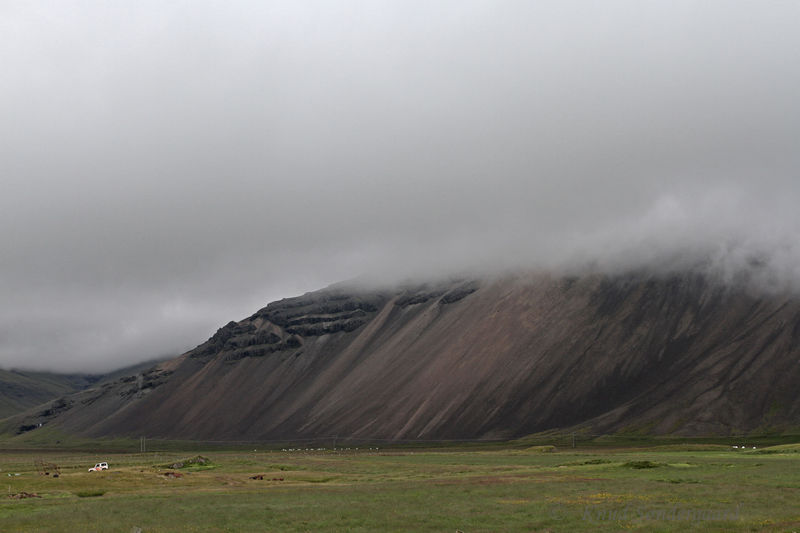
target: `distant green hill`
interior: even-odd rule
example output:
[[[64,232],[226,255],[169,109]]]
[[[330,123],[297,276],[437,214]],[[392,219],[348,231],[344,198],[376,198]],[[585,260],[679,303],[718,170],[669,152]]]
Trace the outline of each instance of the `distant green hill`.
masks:
[[[9,370],[0,370],[0,419],[7,417],[60,396],[81,390],[98,381],[101,377],[82,374],[62,374]]]
[[[0,419],[20,413],[30,408],[71,393],[83,390],[93,385],[104,383],[128,376],[137,374],[166,359],[160,358],[129,366],[101,375],[77,374],[62,374],[43,372],[8,370],[0,370]]]

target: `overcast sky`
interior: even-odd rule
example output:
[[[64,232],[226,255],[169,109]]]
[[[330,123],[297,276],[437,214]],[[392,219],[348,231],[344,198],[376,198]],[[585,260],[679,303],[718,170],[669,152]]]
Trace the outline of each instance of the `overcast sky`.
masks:
[[[758,254],[780,280],[799,280],[800,190],[800,1],[408,1],[250,2],[152,1],[0,1],[0,366],[96,372],[192,348],[230,319],[240,320],[271,301],[360,275],[390,279],[473,270],[528,268],[565,269],[588,263],[605,270],[707,257],[731,270]]]

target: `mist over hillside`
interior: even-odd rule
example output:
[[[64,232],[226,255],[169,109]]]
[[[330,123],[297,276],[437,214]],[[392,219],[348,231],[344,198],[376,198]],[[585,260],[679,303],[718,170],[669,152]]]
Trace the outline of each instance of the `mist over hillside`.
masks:
[[[566,274],[701,270],[735,286],[744,281],[773,295],[798,287],[800,131],[799,3],[760,4],[736,0],[649,2],[622,0],[603,3],[435,1],[418,5],[398,1],[315,3],[241,1],[223,8],[214,2],[165,3],[146,0],[133,6],[110,3],[5,4],[0,9],[0,56],[6,75],[0,90],[0,115],[10,127],[0,129],[0,162],[3,168],[0,221],[0,367],[92,372],[140,362],[156,353],[181,353],[231,318],[246,316],[264,303],[357,277],[387,284],[410,278],[420,281],[456,275],[482,277],[535,270]]]

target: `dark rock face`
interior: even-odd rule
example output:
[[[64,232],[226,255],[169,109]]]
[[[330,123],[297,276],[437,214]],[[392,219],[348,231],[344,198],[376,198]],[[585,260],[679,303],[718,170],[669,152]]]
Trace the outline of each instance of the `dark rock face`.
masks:
[[[716,284],[697,273],[678,276],[625,275],[558,278],[533,274],[489,282],[463,280],[369,292],[338,287],[272,303],[245,320],[229,323],[196,349],[137,378],[85,392],[52,419],[65,430],[90,435],[146,435],[171,438],[229,440],[301,438],[336,434],[364,438],[510,438],[548,429],[584,426],[598,432],[629,431],[687,434],[728,434],[759,429],[778,430],[800,427],[800,364],[800,299],[793,296],[763,296]]]
[[[447,292],[440,300],[442,304],[448,304],[456,302],[475,292],[478,288],[477,283],[466,283]]]
[[[39,416],[45,418],[54,416],[58,414],[71,408],[73,403],[64,398],[60,398],[52,403],[48,408],[39,413]]]
[[[319,322],[326,318],[336,320],[359,314],[375,313],[386,299],[380,295],[351,295],[334,292],[329,294],[323,293],[312,293],[301,297],[285,299],[271,304],[256,313],[252,318],[264,318],[274,324],[281,326],[290,326],[294,324]]]
[[[314,293],[300,297],[286,299],[270,304],[246,320],[238,323],[232,322],[221,328],[206,342],[191,353],[192,358],[207,358],[219,355],[230,362],[249,357],[262,357],[279,352],[294,351],[302,346],[305,338],[318,337],[343,332],[352,332],[367,323],[385,301],[380,295],[362,296],[333,292],[329,293]]]

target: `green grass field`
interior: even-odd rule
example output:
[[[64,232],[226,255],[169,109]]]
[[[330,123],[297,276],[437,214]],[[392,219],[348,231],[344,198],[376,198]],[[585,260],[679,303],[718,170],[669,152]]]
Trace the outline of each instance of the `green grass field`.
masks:
[[[366,448],[335,451],[201,451],[212,462],[175,469],[168,466],[197,454],[175,452],[93,454],[75,451],[0,451],[0,531],[404,531],[672,531],[800,531],[800,445],[790,445],[744,451],[708,444],[629,448],[516,448],[372,449]],[[61,466],[59,478],[39,474],[33,464],[38,458]],[[89,474],[87,468],[105,459],[111,470]],[[40,497],[12,499],[21,492],[34,493]],[[179,472],[181,477],[165,477],[166,472]]]

